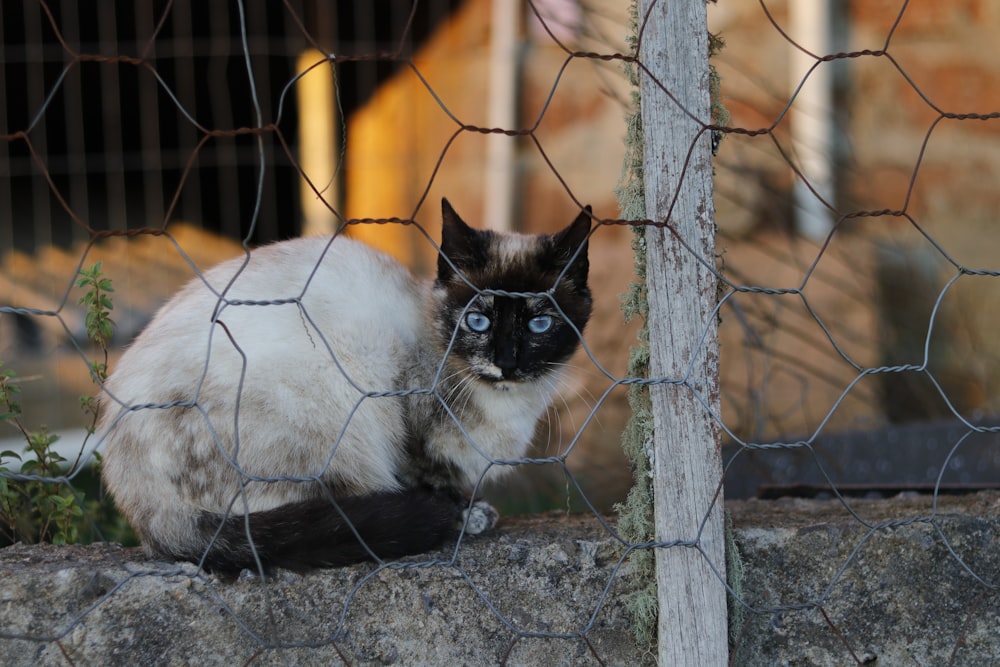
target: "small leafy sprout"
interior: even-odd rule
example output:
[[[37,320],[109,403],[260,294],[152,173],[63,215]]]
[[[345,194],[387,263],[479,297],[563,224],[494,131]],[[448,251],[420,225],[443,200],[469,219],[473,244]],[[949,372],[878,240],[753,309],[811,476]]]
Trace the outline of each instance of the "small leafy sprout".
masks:
[[[13,370],[1,368],[4,364],[0,361],[0,422],[16,419],[21,412],[20,404],[15,400],[15,395],[20,393],[20,388],[14,382],[16,374]]]
[[[114,292],[111,280],[102,276],[103,262],[98,262],[88,269],[81,269],[76,285],[87,290],[78,302],[86,308],[85,325],[87,334],[91,341],[102,348],[106,348],[113,335],[114,322],[109,315],[114,306],[109,295]],[[96,369],[91,369],[94,373],[103,379]],[[105,367],[101,372],[107,372]]]

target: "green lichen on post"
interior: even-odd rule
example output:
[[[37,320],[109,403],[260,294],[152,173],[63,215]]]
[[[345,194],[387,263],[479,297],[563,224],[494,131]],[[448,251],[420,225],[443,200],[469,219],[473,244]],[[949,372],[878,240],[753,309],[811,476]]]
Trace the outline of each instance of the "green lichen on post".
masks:
[[[623,433],[622,446],[632,465],[634,483],[623,503],[617,505],[618,528],[622,536],[635,545],[655,541],[651,460],[654,425],[651,399],[648,386],[634,383],[627,392],[632,415]],[[625,74],[631,85],[631,110],[626,119],[625,156],[616,194],[622,217],[628,220],[641,220],[646,218],[643,160],[644,144],[638,71],[634,63],[625,61]],[[649,374],[648,310],[646,272],[646,238],[644,225],[632,226],[636,278],[622,298],[622,311],[627,322],[639,317],[643,323],[638,335],[638,342],[630,351],[627,374],[631,378],[647,378]],[[638,548],[631,556],[638,580],[649,582],[628,595],[626,602],[633,619],[633,631],[638,643],[653,652],[657,640],[658,610],[654,550]],[[720,100],[720,77],[711,63],[709,69],[712,125],[722,127],[729,124],[730,116]],[[630,5],[627,42],[634,56],[638,56],[638,5],[634,0]],[[709,33],[709,57],[714,56],[725,45],[719,37]]]
[[[709,67],[709,86],[712,124],[721,127],[728,126],[732,117],[721,101],[721,78],[714,66],[710,62]],[[720,36],[708,32],[709,58],[716,56],[725,46],[724,40]]]
[[[623,537],[633,543],[651,542],[654,535],[653,512],[653,494],[649,450],[652,442],[653,426],[652,406],[647,385],[635,384],[628,389],[628,400],[633,413],[622,436],[623,448],[632,465],[634,481],[625,501],[616,507],[619,518],[618,528]],[[633,221],[646,218],[643,177],[643,131],[641,119],[638,73],[634,64],[626,62],[625,73],[632,86],[632,109],[626,120],[626,149],[621,176],[616,191],[622,217]],[[635,225],[632,229],[636,277],[623,297],[622,310],[627,321],[638,318],[643,322],[638,342],[631,350],[627,373],[632,378],[648,378],[649,362],[648,330],[645,324],[648,314],[646,279],[645,227]],[[638,574],[636,579],[648,583],[629,594],[626,602],[633,619],[633,631],[638,643],[652,650],[656,643],[658,611],[654,554],[651,549],[640,549],[632,553],[633,564]],[[626,39],[635,54],[638,43],[638,9],[634,1],[630,6],[629,35]]]
[[[731,514],[726,510],[725,517],[725,541],[727,582],[731,590],[732,595],[728,597],[729,631],[730,650],[737,650],[739,640],[742,634],[745,622],[745,609],[740,601],[744,599],[744,590],[745,568],[736,539]]]

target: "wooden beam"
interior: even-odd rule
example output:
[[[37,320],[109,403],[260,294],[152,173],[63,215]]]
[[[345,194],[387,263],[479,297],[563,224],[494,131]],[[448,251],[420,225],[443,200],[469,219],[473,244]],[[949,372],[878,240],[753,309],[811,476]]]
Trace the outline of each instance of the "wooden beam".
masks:
[[[718,432],[714,416],[719,414],[718,353],[715,309],[717,282],[713,269],[715,256],[711,137],[701,129],[711,121],[706,11],[704,0],[640,0],[640,59],[645,69],[640,74],[642,120],[644,135],[644,182],[647,217],[667,224],[669,228],[648,227],[646,235],[651,377],[671,380],[651,387],[654,417],[653,458],[656,541],[668,544],[656,550],[659,607],[658,648],[659,665],[725,665],[728,661],[726,590],[719,576],[725,574],[722,498],[716,495],[722,474]]]

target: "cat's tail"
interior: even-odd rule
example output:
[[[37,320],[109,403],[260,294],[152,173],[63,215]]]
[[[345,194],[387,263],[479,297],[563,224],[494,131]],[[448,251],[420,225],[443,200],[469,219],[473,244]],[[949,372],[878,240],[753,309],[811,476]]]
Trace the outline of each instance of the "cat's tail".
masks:
[[[420,490],[405,490],[333,499],[321,497],[288,504],[272,509],[246,515],[202,513],[198,521],[204,547],[196,553],[172,554],[187,560],[201,563],[206,570],[232,573],[240,570],[277,567],[300,571],[314,568],[340,566],[377,558],[390,559],[431,550],[448,538],[457,534],[468,501],[455,494]]]

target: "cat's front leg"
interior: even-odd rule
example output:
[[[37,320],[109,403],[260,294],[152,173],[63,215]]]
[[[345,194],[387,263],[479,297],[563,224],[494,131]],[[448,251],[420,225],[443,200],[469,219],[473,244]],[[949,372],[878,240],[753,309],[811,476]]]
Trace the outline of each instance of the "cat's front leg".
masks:
[[[462,512],[461,518],[465,534],[477,535],[481,534],[494,528],[498,521],[499,517],[499,513],[494,507],[484,500],[475,500],[466,508]]]

